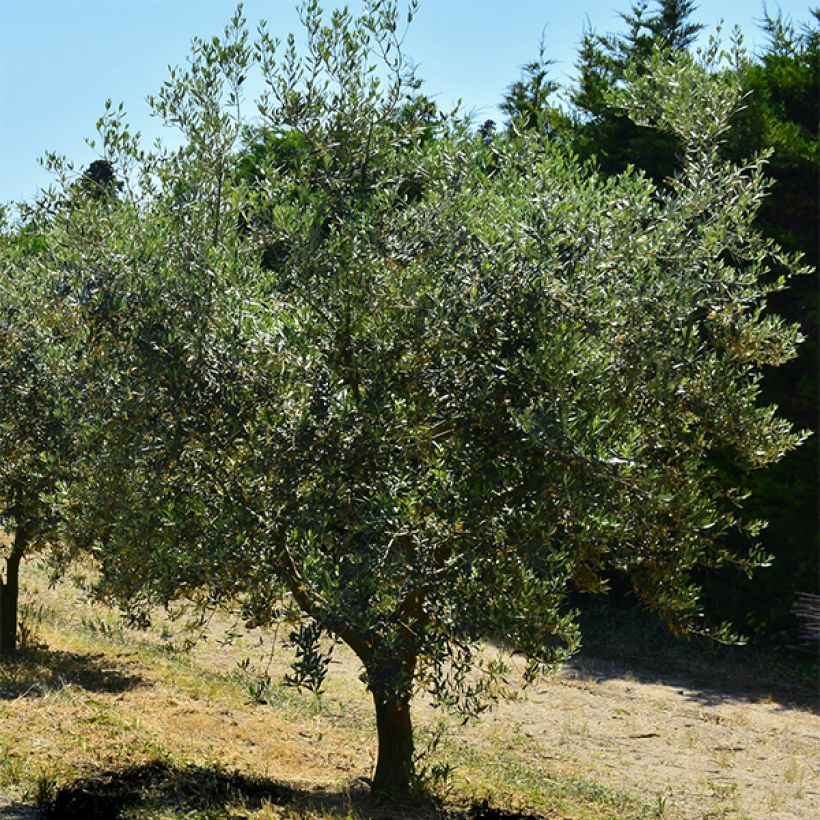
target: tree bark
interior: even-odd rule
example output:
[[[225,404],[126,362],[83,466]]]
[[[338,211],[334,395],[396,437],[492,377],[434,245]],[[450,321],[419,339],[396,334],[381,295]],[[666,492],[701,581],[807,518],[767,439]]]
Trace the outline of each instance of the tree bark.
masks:
[[[378,759],[371,790],[374,795],[393,799],[410,797],[414,772],[414,747],[409,696],[384,695],[374,692],[378,738]]]
[[[16,536],[14,548],[6,561],[6,572],[5,581],[0,580],[0,656],[8,657],[14,655],[17,650],[17,627],[19,584],[19,567],[23,552],[22,545],[18,545],[18,539]]]

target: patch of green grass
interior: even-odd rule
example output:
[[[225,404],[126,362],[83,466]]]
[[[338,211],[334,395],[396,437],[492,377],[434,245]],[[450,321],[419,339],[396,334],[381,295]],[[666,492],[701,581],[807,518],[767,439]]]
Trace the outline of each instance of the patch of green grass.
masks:
[[[24,782],[25,778],[25,765],[23,760],[15,750],[11,744],[6,743],[0,746],[0,787],[17,786]]]
[[[653,816],[652,807],[644,801],[619,789],[550,770],[536,749],[531,749],[528,757],[508,744],[494,743],[491,750],[450,740],[442,742],[447,758],[454,764],[455,782],[463,786],[468,779],[480,790],[491,805],[513,810],[539,813],[547,809],[556,814],[582,820],[596,820],[600,818],[641,818]],[[492,765],[487,765],[491,755]]]

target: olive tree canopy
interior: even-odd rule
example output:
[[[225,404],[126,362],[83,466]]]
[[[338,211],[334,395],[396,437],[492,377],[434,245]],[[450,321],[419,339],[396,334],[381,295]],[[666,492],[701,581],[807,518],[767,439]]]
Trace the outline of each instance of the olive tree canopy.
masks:
[[[60,344],[55,342],[48,310],[50,299],[48,283],[41,278],[42,239],[36,224],[11,224],[4,219],[0,231],[0,527],[3,531],[0,552],[0,657],[17,654],[19,574],[23,558],[55,544],[61,519],[60,491],[70,479],[73,441],[71,430],[75,414],[71,398],[70,362],[61,354]]]

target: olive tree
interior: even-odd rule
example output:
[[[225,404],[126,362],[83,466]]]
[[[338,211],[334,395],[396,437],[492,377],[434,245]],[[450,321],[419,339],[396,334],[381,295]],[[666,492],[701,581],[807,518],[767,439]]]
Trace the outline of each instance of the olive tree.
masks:
[[[346,643],[359,659],[374,702],[379,748],[372,789],[379,794],[407,794],[415,775],[410,700],[418,688],[467,713],[478,711],[499,667],[482,659],[478,641],[487,637],[527,657],[533,675],[576,649],[579,637],[566,592],[604,589],[612,572],[629,576],[637,596],[679,632],[708,632],[691,575],[696,568],[734,563],[746,571],[765,559],[753,545],[755,526],[737,517],[748,471],[779,458],[802,438],[758,401],[760,368],[792,357],[798,331],[762,311],[767,293],[784,284],[762,279],[779,252],[749,227],[766,188],[760,158],[740,168],[718,158],[720,136],[739,99],[732,74],[719,71],[716,53],[666,63],[659,54],[651,73],[630,79],[620,100],[640,121],[673,131],[685,147],[682,172],[663,190],[634,170],[607,179],[535,134],[508,134],[487,144],[456,116],[416,117],[403,111],[418,85],[404,64],[396,5],[372,0],[359,17],[337,10],[327,19],[312,1],[303,9],[307,46],[280,45],[263,29],[252,44],[239,11],[221,39],[195,41],[189,65],[174,71],[153,102],[157,114],[183,133],[181,149],[142,151],[113,108],[100,123],[106,157],[125,183],[114,206],[63,211],[50,234],[47,254],[62,302],[65,343],[83,352],[83,453],[67,504],[75,543],[90,544],[102,567],[100,591],[137,608],[185,596],[203,605],[236,605],[254,625],[299,613],[297,679],[317,686],[326,667],[322,635]],[[246,121],[241,87],[256,69],[267,87],[254,117]],[[734,527],[751,533],[747,553],[730,552],[721,536]]]
[[[32,224],[4,225],[0,241],[0,524],[5,535],[0,550],[4,565],[0,580],[0,655],[7,656],[17,653],[19,570],[24,557],[53,543],[61,516],[58,495],[68,478],[71,466],[70,402],[65,390],[68,384],[65,363],[48,330],[47,310],[38,278],[38,261],[42,241],[38,228]]]

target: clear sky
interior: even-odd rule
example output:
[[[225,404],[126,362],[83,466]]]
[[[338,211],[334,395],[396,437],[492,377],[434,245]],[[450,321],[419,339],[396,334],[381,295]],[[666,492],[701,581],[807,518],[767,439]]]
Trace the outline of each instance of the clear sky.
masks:
[[[169,65],[185,62],[192,36],[209,36],[221,32],[236,5],[233,0],[0,0],[0,202],[31,198],[49,179],[36,160],[50,149],[85,165],[96,157],[83,140],[92,136],[106,97],[125,103],[131,125],[152,140],[163,132],[156,120],[150,119],[145,97],[159,89]],[[571,79],[579,40],[585,25],[603,33],[620,29],[618,12],[628,9],[629,0],[424,0],[404,46],[417,65],[426,92],[446,108],[458,100],[479,119],[501,118],[496,107],[505,88],[519,76],[521,65],[534,56],[542,28],[557,79]],[[739,24],[750,48],[760,48],[765,40],[756,24],[762,16],[763,0],[701,0],[696,18],[710,28],[722,18],[728,27]],[[280,35],[299,29],[294,0],[245,0],[245,13],[252,28],[264,17],[273,33]],[[810,0],[768,0],[768,10],[774,13],[778,8],[798,22],[809,20]],[[324,0],[324,7],[336,6],[335,0]]]

